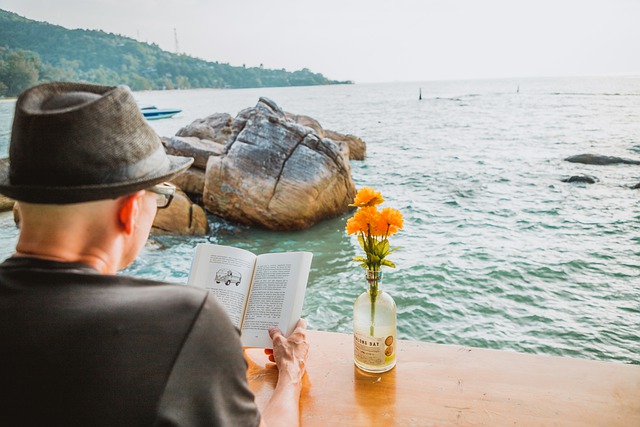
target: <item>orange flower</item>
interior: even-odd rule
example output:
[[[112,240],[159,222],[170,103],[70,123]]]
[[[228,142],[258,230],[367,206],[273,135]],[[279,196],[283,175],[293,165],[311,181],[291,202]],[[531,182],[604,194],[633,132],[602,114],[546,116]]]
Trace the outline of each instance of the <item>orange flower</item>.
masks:
[[[358,209],[354,215],[354,217],[369,224],[371,224],[378,220],[379,216],[379,213],[376,206],[365,206]]]
[[[385,228],[388,227],[388,236],[395,234],[399,230],[403,228],[403,218],[401,213],[397,209],[386,207],[381,210],[380,215],[380,222],[384,224]]]
[[[365,253],[366,257],[358,256],[354,257],[354,261],[359,262],[360,266],[370,271],[378,271],[383,266],[395,268],[395,264],[386,258],[388,254],[393,252],[398,248],[391,248],[387,237],[396,233],[403,227],[403,217],[398,210],[391,208],[385,208],[379,211],[377,205],[385,201],[379,192],[370,187],[363,187],[357,194],[354,200],[354,204],[348,205],[358,207],[353,216],[347,220],[345,229],[349,235],[357,234],[359,244]]]
[[[348,220],[346,229],[348,234],[355,234],[359,232],[367,234],[371,231],[371,227],[379,221],[380,214],[375,206],[365,206],[360,208],[355,212],[353,217]]]
[[[371,224],[370,232],[372,236],[377,237],[386,237],[388,229],[388,224],[385,218],[381,215],[381,211]]]
[[[352,217],[347,220],[346,227],[347,234],[350,235],[360,233],[366,233],[368,228],[368,226],[366,222],[358,221],[356,218]]]
[[[350,206],[360,207],[369,206],[374,206],[379,204],[383,202],[384,200],[379,191],[377,191],[370,187],[362,187],[357,193],[354,200],[354,203],[349,205]]]

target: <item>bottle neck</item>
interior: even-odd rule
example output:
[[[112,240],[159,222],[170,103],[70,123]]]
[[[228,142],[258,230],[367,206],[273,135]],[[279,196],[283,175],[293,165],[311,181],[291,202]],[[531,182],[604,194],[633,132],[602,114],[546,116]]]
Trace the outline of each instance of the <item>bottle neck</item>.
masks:
[[[366,270],[366,279],[369,285],[368,290],[369,294],[374,297],[378,295],[381,291],[382,278],[383,276],[382,272],[378,270],[379,271]]]

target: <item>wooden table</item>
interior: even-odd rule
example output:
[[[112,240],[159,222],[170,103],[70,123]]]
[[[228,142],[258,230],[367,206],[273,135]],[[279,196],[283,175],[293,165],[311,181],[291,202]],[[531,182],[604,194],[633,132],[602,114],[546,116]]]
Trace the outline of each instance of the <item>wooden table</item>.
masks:
[[[397,367],[384,374],[366,374],[354,367],[352,336],[347,334],[309,331],[310,352],[301,400],[301,425],[306,426],[525,426],[611,426],[640,427],[640,366],[567,358],[408,341],[399,341]],[[246,352],[249,364],[248,379],[259,406],[264,406],[272,394],[277,378],[276,370],[269,363],[261,350],[251,349]]]

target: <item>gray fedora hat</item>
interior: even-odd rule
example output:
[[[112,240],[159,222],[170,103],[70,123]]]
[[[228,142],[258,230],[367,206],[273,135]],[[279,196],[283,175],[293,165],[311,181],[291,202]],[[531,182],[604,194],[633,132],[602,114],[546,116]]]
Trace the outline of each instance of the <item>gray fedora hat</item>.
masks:
[[[141,190],[170,179],[188,168],[193,162],[192,158],[167,155],[158,136],[143,117],[131,92],[126,86],[111,87],[78,83],[55,82],[35,86],[23,92],[17,99],[11,137],[9,158],[0,160],[0,193],[19,201],[49,204],[67,204],[114,198]]]

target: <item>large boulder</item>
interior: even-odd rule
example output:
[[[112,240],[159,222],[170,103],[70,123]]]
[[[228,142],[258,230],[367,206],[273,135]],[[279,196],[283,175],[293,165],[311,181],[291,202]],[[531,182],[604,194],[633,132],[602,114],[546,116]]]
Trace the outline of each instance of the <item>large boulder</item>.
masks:
[[[320,220],[336,216],[345,211],[355,195],[355,186],[351,178],[349,161],[344,143],[321,137],[310,127],[301,125],[286,117],[285,113],[271,100],[261,97],[256,106],[241,111],[231,125],[231,135],[222,154],[209,156],[204,187],[204,205],[207,210],[229,220],[274,230],[294,230],[308,228]]]
[[[289,113],[285,113],[287,117],[299,124],[311,128],[320,138],[328,138],[336,142],[342,142],[347,145],[349,152],[349,158],[352,160],[364,160],[366,156],[366,143],[356,136],[348,134],[343,134],[332,130],[324,129],[317,120],[305,115],[296,115]]]
[[[193,203],[187,195],[178,189],[171,203],[167,208],[158,210],[153,223],[154,232],[179,234],[186,235],[197,235],[199,236],[208,234],[209,230],[209,224],[204,210],[198,205]]]

